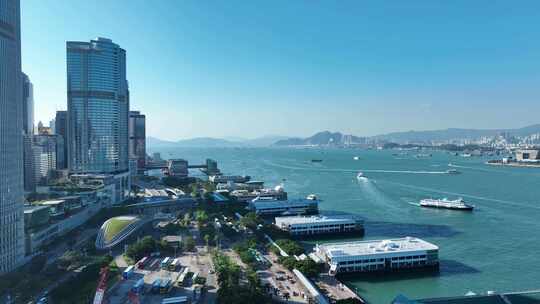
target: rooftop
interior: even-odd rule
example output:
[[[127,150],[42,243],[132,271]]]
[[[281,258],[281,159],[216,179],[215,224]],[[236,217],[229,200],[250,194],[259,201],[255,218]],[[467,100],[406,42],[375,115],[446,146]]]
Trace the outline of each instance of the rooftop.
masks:
[[[278,200],[271,198],[266,199],[265,197],[259,197],[252,200],[251,203],[255,208],[274,208],[284,206],[307,206],[314,205],[318,204],[318,201],[314,200],[303,199],[287,200]]]
[[[104,223],[102,229],[104,229],[104,237],[107,242],[111,241],[114,237],[124,230],[129,225],[139,220],[136,216],[120,216],[119,217],[115,217],[108,220]]]
[[[275,217],[276,225],[286,224],[285,225],[301,224],[318,223],[324,222],[329,223],[327,222],[340,223],[347,223],[357,220],[351,216],[327,216],[316,215],[312,216],[297,216]]]
[[[24,206],[24,212],[25,214],[32,213],[45,209],[49,209],[49,206],[45,206],[35,205],[33,206]]]
[[[333,243],[318,245],[320,249],[324,250],[326,254],[330,257],[352,256],[365,255],[378,254],[392,252],[402,252],[424,250],[438,250],[438,246],[417,238],[411,237],[404,237],[406,238],[383,240],[379,240],[359,241],[351,242]]]

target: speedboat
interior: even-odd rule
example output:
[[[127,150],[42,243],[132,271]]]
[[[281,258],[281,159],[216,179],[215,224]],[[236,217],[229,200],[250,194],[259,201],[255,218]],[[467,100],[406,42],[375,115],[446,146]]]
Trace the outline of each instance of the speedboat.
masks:
[[[359,160],[359,157],[358,156],[354,156],[353,159],[355,160]]]
[[[461,172],[455,169],[450,169],[445,172],[448,174],[460,174]]]
[[[358,172],[357,177],[358,180],[363,180],[367,179],[367,178],[363,172]]]

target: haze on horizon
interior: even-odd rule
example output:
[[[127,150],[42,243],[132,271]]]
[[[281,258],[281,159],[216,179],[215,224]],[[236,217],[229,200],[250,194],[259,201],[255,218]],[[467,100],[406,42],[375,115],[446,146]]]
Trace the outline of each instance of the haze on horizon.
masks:
[[[402,2],[390,1],[277,1],[268,2],[232,1],[156,1],[150,6],[148,1],[91,1],[73,0],[69,2],[25,0],[22,4],[22,31],[23,69],[34,84],[36,121],[48,122],[57,110],[66,109],[66,40],[87,41],[99,36],[109,38],[126,50],[132,110],[141,110],[147,116],[147,135],[165,139],[177,139],[195,137],[234,137],[252,138],[270,134],[306,136],[325,129],[363,136],[399,131],[442,129],[451,127],[468,128],[516,128],[540,122],[540,42],[537,25],[540,15],[540,3],[535,1],[442,1],[422,0]]]

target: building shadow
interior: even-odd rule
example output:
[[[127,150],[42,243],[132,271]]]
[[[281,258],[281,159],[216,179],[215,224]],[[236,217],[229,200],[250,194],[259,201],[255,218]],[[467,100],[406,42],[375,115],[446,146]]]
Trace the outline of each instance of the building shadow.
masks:
[[[362,281],[372,283],[378,283],[395,281],[419,279],[429,277],[439,277],[466,274],[480,273],[481,272],[477,269],[462,263],[454,260],[442,259],[438,269],[434,268],[428,268],[424,269],[418,268],[404,269],[399,271],[391,272],[354,273],[340,274],[337,278],[347,281]]]

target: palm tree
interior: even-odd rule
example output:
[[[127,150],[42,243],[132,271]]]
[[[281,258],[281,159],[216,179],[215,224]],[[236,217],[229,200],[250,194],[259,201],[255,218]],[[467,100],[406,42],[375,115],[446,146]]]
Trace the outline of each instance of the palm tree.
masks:
[[[204,240],[206,241],[207,253],[209,250],[209,244],[210,236],[207,234],[204,235]]]

